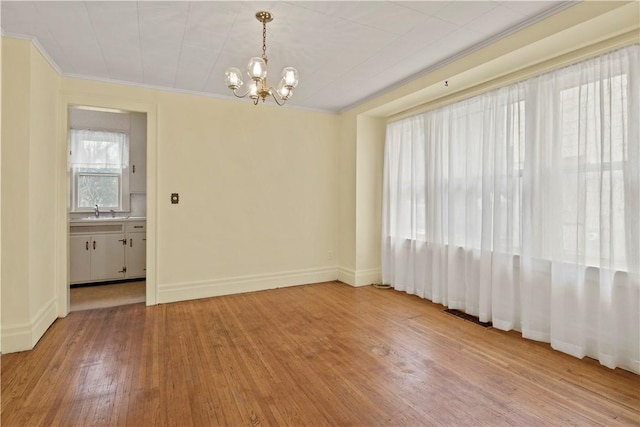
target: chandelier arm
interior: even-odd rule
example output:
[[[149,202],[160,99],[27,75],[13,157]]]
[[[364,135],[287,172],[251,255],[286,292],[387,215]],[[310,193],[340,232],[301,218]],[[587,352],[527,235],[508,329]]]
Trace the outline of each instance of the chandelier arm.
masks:
[[[233,89],[233,93],[236,97],[241,98],[245,98],[248,94],[249,96],[250,90],[248,90],[245,94],[241,95],[240,96],[237,92],[237,89]]]
[[[277,90],[276,92],[273,88],[270,88],[269,92],[275,101],[279,106],[283,106],[286,102],[286,100],[283,100],[281,97],[279,100],[279,94],[277,97],[276,94]]]

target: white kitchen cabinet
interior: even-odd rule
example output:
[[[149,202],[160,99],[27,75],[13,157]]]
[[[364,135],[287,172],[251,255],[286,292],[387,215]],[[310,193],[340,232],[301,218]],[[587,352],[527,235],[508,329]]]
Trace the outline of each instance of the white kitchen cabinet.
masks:
[[[129,193],[146,193],[146,150],[147,141],[146,128],[146,114],[142,113],[131,113],[130,141],[129,172]]]
[[[112,233],[114,234],[78,235],[74,235],[70,236],[70,283],[79,283],[125,279],[125,248],[124,243],[125,235],[122,233]]]
[[[76,236],[72,235],[70,238],[70,245],[69,249],[70,259],[70,270],[69,275],[71,283],[82,283],[91,281],[91,237],[87,235],[80,235]]]
[[[116,280],[125,278],[125,250],[124,246],[125,238],[125,234],[105,234],[92,237],[92,242],[91,269],[92,280]]]
[[[84,221],[72,223],[70,227],[70,284],[141,278],[146,277],[146,221],[119,221],[99,220],[91,223]]]
[[[127,278],[141,278],[146,276],[146,223],[143,221],[133,221],[126,224],[127,236],[128,243],[126,249],[126,262],[127,270],[126,274]]]

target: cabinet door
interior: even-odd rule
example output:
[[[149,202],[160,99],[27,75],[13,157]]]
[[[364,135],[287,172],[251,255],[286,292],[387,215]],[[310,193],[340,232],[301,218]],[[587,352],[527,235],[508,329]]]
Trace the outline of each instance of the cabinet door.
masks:
[[[125,267],[125,247],[123,243],[124,238],[124,234],[107,234],[103,235],[94,235],[91,245],[91,280],[115,280],[125,278],[124,265]]]
[[[69,253],[70,257],[70,270],[69,275],[70,283],[83,283],[91,280],[91,236],[70,236],[70,249]]]
[[[146,126],[146,114],[142,113],[131,113],[130,143],[130,148],[129,169],[130,173],[129,190],[132,193],[146,193],[146,147],[147,143]]]
[[[128,240],[126,252],[127,278],[131,278],[146,277],[146,233],[130,233],[128,236]]]

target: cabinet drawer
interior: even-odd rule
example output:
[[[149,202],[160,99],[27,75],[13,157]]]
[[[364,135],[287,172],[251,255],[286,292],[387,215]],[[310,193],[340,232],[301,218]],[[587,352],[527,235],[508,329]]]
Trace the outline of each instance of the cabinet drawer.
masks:
[[[127,233],[146,232],[146,222],[144,221],[131,221],[126,223],[126,229]]]
[[[123,233],[124,229],[124,223],[119,222],[117,223],[109,223],[89,224],[91,223],[83,224],[76,224],[70,225],[69,230],[70,234],[91,234],[114,233]]]

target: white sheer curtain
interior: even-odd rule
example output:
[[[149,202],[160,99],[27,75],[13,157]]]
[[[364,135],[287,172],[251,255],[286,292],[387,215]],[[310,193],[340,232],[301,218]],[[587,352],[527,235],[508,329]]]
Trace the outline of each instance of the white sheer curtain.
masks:
[[[640,221],[639,46],[632,46],[539,77],[388,125],[385,155],[383,217],[383,281],[399,289],[475,315],[503,330],[519,329],[525,337],[548,342],[557,349],[579,357],[592,356],[608,367],[620,366],[640,374]]]
[[[81,129],[70,129],[70,135],[71,141],[70,146],[71,152],[70,163],[70,167],[77,169],[122,169],[128,167],[128,157],[129,153],[128,138],[127,134],[119,132],[98,131]]]

